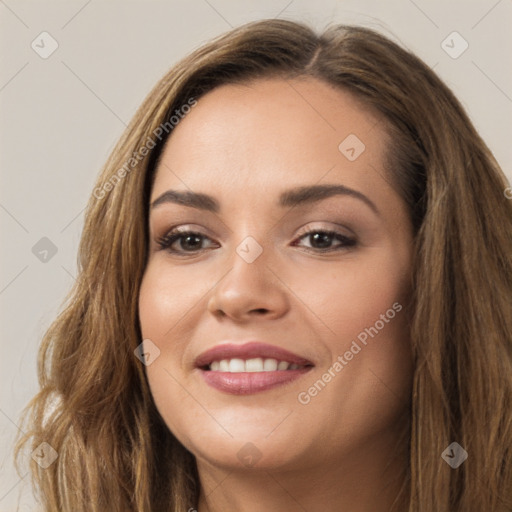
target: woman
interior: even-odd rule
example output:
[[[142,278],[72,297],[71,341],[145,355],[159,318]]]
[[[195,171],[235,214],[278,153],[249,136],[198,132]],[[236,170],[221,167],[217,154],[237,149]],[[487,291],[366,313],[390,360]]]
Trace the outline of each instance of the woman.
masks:
[[[422,61],[368,28],[334,26],[319,36],[302,23],[268,19],[238,28],[195,51],[166,74],[141,106],[105,166],[89,202],[80,249],[80,272],[67,306],[45,335],[39,363],[41,390],[31,404],[25,441],[34,450],[45,441],[59,454],[45,469],[33,461],[33,473],[47,511],[187,511],[326,510],[435,512],[439,511],[512,511],[512,205],[506,196],[506,178],[453,94]]]

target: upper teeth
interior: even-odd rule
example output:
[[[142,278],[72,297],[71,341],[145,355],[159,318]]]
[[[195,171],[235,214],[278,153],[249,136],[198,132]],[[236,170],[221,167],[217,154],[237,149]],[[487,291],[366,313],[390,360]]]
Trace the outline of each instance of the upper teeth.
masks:
[[[255,372],[298,369],[299,365],[285,361],[281,361],[271,358],[254,358],[246,360],[235,358],[231,359],[225,359],[212,362],[209,366],[210,371],[233,372]]]

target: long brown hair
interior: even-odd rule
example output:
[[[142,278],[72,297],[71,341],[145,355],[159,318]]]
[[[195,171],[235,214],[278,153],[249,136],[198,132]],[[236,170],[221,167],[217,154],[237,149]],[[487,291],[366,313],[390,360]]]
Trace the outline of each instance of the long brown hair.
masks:
[[[155,408],[141,363],[133,354],[141,339],[137,308],[139,287],[146,263],[148,202],[154,170],[166,138],[158,128],[166,124],[165,136],[171,133],[170,120],[175,111],[220,85],[274,76],[286,79],[311,76],[350,92],[382,118],[393,141],[386,160],[390,179],[409,207],[415,230],[414,286],[411,307],[411,342],[415,366],[410,420],[409,512],[512,511],[512,202],[505,197],[506,179],[493,155],[477,133],[460,103],[428,66],[390,40],[367,28],[337,25],[318,35],[305,24],[281,20],[265,20],[244,25],[202,46],[169,70],[146,98],[107,161],[88,204],[79,251],[79,274],[63,310],[44,335],[38,365],[41,390],[26,410],[27,435],[19,441],[18,450],[48,442],[59,454],[55,462],[44,470],[31,461],[33,477],[46,510],[67,512],[136,510],[184,512],[197,505],[199,482],[194,458],[171,434]],[[454,470],[440,457],[445,448],[455,440],[468,452],[468,460]],[[141,147],[151,147],[142,157]]]

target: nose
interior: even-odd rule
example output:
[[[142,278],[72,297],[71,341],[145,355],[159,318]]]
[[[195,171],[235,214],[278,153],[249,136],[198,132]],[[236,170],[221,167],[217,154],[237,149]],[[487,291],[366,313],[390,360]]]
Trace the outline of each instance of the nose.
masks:
[[[287,287],[279,277],[277,270],[267,266],[270,262],[265,249],[254,261],[250,262],[235,252],[230,260],[231,266],[211,292],[211,296],[208,301],[208,311],[217,317],[228,317],[238,322],[254,321],[256,319],[274,319],[285,315],[289,307],[289,298],[286,291]]]

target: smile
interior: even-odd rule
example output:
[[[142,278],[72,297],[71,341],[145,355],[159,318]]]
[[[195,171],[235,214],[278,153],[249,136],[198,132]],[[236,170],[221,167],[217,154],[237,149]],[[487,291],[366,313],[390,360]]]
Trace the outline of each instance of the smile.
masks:
[[[238,358],[233,358],[231,359],[223,359],[219,361],[214,361],[208,366],[208,370],[218,372],[228,372],[232,373],[247,372],[267,372],[295,370],[306,367],[308,365],[300,365],[286,361],[279,361],[273,358],[253,358],[245,360]]]
[[[292,353],[284,348],[257,341],[252,341],[242,344],[229,342],[218,345],[204,352],[196,358],[195,365],[207,385],[219,391],[236,395],[245,395],[265,391],[291,382],[299,378],[312,369],[314,365],[311,361],[300,355]]]

